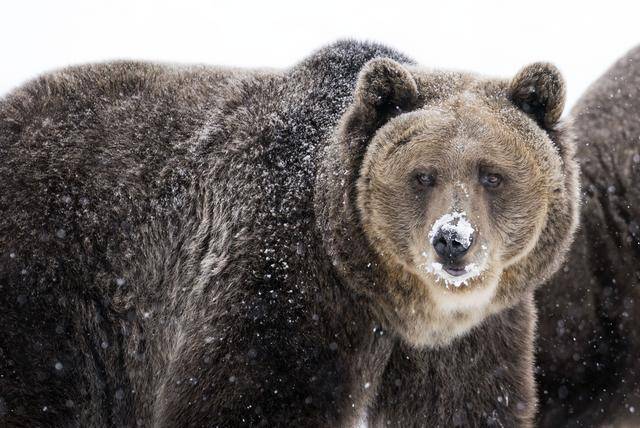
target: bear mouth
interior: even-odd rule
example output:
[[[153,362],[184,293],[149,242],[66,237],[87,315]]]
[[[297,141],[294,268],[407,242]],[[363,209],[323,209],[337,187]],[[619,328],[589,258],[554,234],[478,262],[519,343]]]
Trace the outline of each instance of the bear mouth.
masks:
[[[458,266],[451,265],[447,266],[443,266],[443,270],[452,276],[457,277],[464,275],[467,273],[467,269],[463,266]]]
[[[422,265],[423,269],[435,276],[437,282],[442,281],[447,289],[450,285],[456,288],[469,286],[471,282],[480,277],[484,269],[475,263],[470,263],[463,266],[449,263],[445,264],[437,262],[433,262]]]

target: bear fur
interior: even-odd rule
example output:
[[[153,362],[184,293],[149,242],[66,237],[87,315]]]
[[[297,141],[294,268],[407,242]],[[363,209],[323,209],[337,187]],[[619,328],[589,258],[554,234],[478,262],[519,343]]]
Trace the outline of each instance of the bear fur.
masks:
[[[540,418],[541,426],[555,427],[604,426],[640,426],[640,233],[640,47],[636,47],[619,60],[586,91],[571,112],[577,143],[577,157],[581,165],[583,185],[581,217],[581,227],[565,264],[548,286],[541,288],[537,295],[540,312],[539,335],[537,346],[537,373],[541,411]]]
[[[404,55],[380,45],[347,41],[326,47],[287,71],[251,70],[122,62],[74,67],[48,74],[17,89],[0,101],[0,422],[7,426],[350,426],[367,421],[371,426],[496,425],[531,425],[536,407],[532,357],[535,316],[531,293],[559,267],[576,227],[578,180],[571,139],[558,122],[564,99],[564,83],[551,65],[534,64],[509,81],[421,69]],[[448,183],[447,171],[440,171],[437,186],[408,201],[386,191],[399,184],[398,174],[413,173],[400,161],[397,175],[383,160],[422,147],[407,134],[419,130],[430,139],[427,152],[450,142],[445,134],[429,133],[430,127],[460,133],[459,153],[482,153],[482,140],[506,175],[504,186],[493,194],[476,184],[466,199]],[[490,247],[491,281],[473,277],[468,285],[447,288],[408,256],[408,248],[426,242],[425,210],[431,218],[450,206],[481,207],[476,238]],[[451,173],[468,175],[476,181],[476,171],[454,167]],[[478,304],[473,292],[488,289]],[[432,194],[443,203],[425,203]],[[389,204],[401,201],[395,214]]]

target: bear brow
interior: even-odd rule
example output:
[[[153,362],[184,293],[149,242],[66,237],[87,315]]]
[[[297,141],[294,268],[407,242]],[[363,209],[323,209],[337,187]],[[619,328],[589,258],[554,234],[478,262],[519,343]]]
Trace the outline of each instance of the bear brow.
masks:
[[[404,147],[410,142],[416,140],[416,139],[411,136],[407,136],[400,139],[394,143],[392,148],[390,149],[385,157],[385,160],[396,154],[397,151]]]

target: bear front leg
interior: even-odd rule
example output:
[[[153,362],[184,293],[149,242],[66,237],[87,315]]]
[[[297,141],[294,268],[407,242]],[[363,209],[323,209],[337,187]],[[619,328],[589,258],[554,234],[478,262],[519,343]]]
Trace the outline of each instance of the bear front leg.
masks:
[[[373,427],[414,427],[435,426],[484,427],[532,427],[536,408],[535,385],[533,379],[533,349],[535,313],[530,296],[514,307],[489,318],[482,324],[466,335],[455,340],[448,346],[437,349],[416,349],[403,344],[395,348],[384,374],[380,392],[370,411],[369,419]]]

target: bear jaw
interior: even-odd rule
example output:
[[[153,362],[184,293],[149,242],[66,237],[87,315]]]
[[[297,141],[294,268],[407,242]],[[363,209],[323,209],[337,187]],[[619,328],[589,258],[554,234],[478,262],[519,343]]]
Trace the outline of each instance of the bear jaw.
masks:
[[[433,314],[430,318],[426,329],[423,323],[415,325],[413,329],[406,330],[402,335],[405,342],[416,348],[443,348],[451,345],[453,341],[468,334],[477,326],[490,316],[502,311],[503,307],[494,304],[490,304],[478,310],[461,313],[445,313]]]
[[[411,286],[422,288],[418,293],[419,297],[404,314],[405,322],[396,330],[405,341],[412,346],[420,348],[424,347],[435,348],[446,347],[454,340],[469,333],[472,329],[480,324],[488,317],[505,309],[508,305],[496,297],[501,281],[501,269],[488,269],[483,273],[482,278],[475,278],[473,284],[459,288],[451,287],[447,288],[433,279],[433,275],[425,276],[423,272],[410,272],[415,281],[410,281]]]
[[[429,285],[430,296],[436,309],[444,314],[469,311],[476,311],[481,310],[489,305],[495,297],[499,282],[499,280],[492,278],[483,278],[482,282],[467,287],[463,293],[452,292],[449,288],[443,287],[439,284]]]

